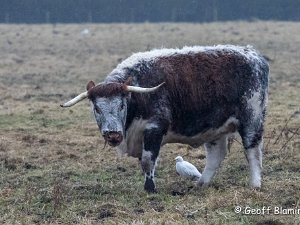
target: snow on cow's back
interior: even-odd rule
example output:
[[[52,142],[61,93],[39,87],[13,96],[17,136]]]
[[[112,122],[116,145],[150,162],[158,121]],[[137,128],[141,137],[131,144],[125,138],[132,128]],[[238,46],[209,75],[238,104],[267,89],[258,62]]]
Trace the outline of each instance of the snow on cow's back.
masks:
[[[224,45],[217,45],[215,46],[191,46],[193,47],[186,46],[180,49],[178,48],[169,48],[154,49],[150,51],[134,53],[129,57],[120,63],[112,72],[112,74],[120,73],[125,69],[130,68],[134,68],[138,64],[148,62],[154,62],[162,57],[168,57],[178,55],[188,55],[200,53],[202,52],[208,54],[216,54],[221,51],[228,52],[236,54],[240,54],[251,60],[256,59],[260,59],[262,58],[258,52],[250,45],[246,46]]]

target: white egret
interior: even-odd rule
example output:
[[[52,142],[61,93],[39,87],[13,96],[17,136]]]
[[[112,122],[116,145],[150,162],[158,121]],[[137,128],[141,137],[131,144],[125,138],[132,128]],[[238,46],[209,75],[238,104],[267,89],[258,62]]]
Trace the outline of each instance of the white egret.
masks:
[[[196,167],[192,164],[186,161],[185,162],[181,156],[178,156],[175,158],[176,162],[176,170],[179,175],[183,177],[188,178],[193,180],[194,179],[199,179],[201,178],[201,174]]]

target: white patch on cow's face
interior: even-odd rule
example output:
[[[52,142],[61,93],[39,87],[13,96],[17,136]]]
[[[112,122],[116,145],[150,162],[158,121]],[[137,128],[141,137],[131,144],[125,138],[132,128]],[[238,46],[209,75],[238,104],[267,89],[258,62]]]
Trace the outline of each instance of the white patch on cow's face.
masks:
[[[249,99],[248,99],[247,103],[249,108],[252,109],[254,118],[256,119],[257,118],[261,115],[262,115],[262,111],[261,102],[260,93],[258,92],[254,92],[251,98]]]
[[[127,104],[126,97],[116,96],[107,98],[103,97],[100,97],[95,99],[92,103],[92,107],[94,114],[96,120],[99,128],[103,136],[108,132],[117,132],[124,136],[125,125],[127,113]]]

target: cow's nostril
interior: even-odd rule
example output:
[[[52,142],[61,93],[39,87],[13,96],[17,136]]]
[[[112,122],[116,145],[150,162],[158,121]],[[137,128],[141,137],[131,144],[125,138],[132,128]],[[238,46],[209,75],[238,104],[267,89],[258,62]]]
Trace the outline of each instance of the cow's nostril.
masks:
[[[112,131],[110,132],[105,132],[103,133],[103,137],[108,141],[117,142],[121,142],[123,138],[122,134],[120,132],[116,132]]]
[[[111,133],[113,134],[109,134],[108,137],[108,138],[113,139],[118,139],[120,136],[120,134],[116,133]]]

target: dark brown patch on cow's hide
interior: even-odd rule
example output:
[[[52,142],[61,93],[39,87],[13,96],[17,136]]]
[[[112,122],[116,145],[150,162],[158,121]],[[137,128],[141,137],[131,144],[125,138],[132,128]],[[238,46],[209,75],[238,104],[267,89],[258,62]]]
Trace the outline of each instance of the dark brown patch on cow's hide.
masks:
[[[102,83],[98,85],[93,87],[88,90],[88,98],[92,100],[96,98],[97,97],[108,97],[125,94],[127,93],[127,86],[122,83]]]
[[[242,75],[250,75],[252,71],[247,64],[245,60],[241,55],[231,54],[227,52],[217,52],[216,50],[215,54],[205,54],[201,53],[194,55],[182,55],[166,58],[161,58],[156,65],[165,75],[165,80],[168,91],[181,105],[191,110],[198,109],[199,104],[203,107],[210,107],[212,103],[219,102],[229,102],[240,95],[238,94],[239,86]],[[186,101],[186,96],[189,96],[189,102]]]

